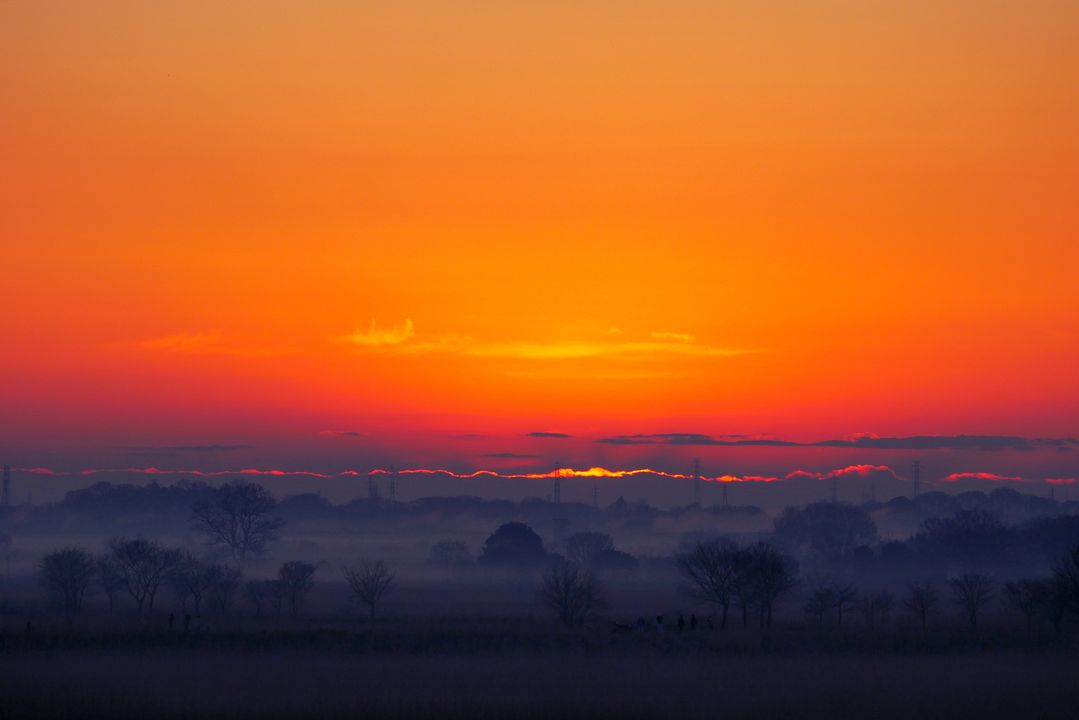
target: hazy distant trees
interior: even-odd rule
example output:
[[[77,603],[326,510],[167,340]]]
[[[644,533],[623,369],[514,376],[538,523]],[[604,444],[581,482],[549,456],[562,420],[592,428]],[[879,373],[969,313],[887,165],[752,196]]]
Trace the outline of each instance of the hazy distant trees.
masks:
[[[894,604],[894,596],[886,590],[882,590],[863,597],[859,604],[866,625],[872,628],[879,624],[886,624]]]
[[[478,560],[482,566],[521,569],[527,569],[539,567],[547,561],[548,557],[540,537],[533,529],[521,522],[510,522],[501,526],[486,540]]]
[[[592,573],[564,560],[555,560],[542,577],[538,593],[542,602],[555,613],[566,627],[572,627],[582,624],[605,605],[602,586]]]
[[[853,602],[858,593],[854,585],[832,579],[816,580],[812,585],[804,607],[806,613],[816,617],[818,624],[823,625],[826,617],[834,616],[837,625],[842,625],[844,608]]]
[[[93,557],[82,549],[71,547],[50,553],[41,560],[39,567],[39,582],[53,598],[58,606],[69,612],[74,613],[80,610],[84,596],[95,573],[95,563]]]
[[[775,520],[774,540],[781,546],[792,550],[807,549],[813,554],[823,559],[832,560],[849,557],[857,547],[873,544],[877,538],[877,528],[869,514],[862,508],[843,503],[818,502],[800,508],[788,507]]]
[[[211,499],[200,500],[193,506],[190,519],[194,526],[207,537],[209,544],[225,546],[237,564],[242,566],[249,555],[263,552],[269,543],[279,538],[284,527],[284,519],[274,514],[276,503],[271,493],[260,485],[236,480],[215,489]]]
[[[253,580],[245,583],[243,591],[246,599],[255,609],[256,617],[260,617],[264,609],[271,607],[277,612],[281,612],[284,596],[282,587],[277,580]]]
[[[114,610],[116,596],[125,590],[125,579],[111,554],[107,554],[96,557],[95,561],[97,580],[107,600],[109,612]]]
[[[432,546],[429,556],[429,563],[434,566],[450,568],[465,568],[474,566],[475,561],[467,544],[459,540],[444,540],[436,543]]]
[[[969,572],[949,579],[948,584],[951,591],[953,602],[965,611],[972,629],[977,627],[978,614],[995,596],[993,579],[989,576],[981,573]]]
[[[197,616],[206,605],[218,612],[226,612],[240,580],[240,570],[220,564],[200,559],[189,552],[183,553],[170,575],[174,592],[185,606],[189,597],[193,603],[193,611]]]
[[[344,578],[349,588],[351,600],[367,606],[372,627],[376,617],[376,608],[383,596],[390,588],[394,580],[395,575],[382,560],[368,560],[364,559],[357,567],[346,567],[343,571]]]
[[[296,616],[299,612],[306,595],[313,585],[316,565],[302,561],[289,561],[280,566],[278,574],[278,581],[283,596],[287,602],[291,615]]]
[[[143,608],[152,613],[154,600],[160,586],[182,557],[180,551],[166,548],[156,542],[140,538],[134,539],[117,538],[110,543],[111,557],[123,582],[124,589],[135,599],[138,612],[142,614]]]
[[[931,582],[915,582],[908,585],[907,594],[903,601],[904,607],[919,620],[923,631],[927,628],[928,618],[938,603],[938,594]]]
[[[731,603],[739,587],[739,547],[725,537],[699,541],[676,557],[676,564],[684,582],[683,591],[689,596],[703,602],[716,605],[720,610],[720,629],[725,629]]]
[[[912,545],[917,548],[922,559],[933,558],[942,561],[951,561],[969,567],[981,565],[997,560],[1003,555],[1008,545],[1010,534],[1009,528],[1005,526],[998,515],[982,510],[963,510],[950,517],[929,518],[923,522],[921,530],[911,539]]]
[[[594,571],[599,570],[627,570],[636,567],[638,561],[633,556],[614,548],[611,536],[604,533],[594,532],[579,532],[570,537],[565,544],[566,558],[571,562],[579,567]]]
[[[1017,611],[1023,616],[1027,633],[1031,633],[1033,629],[1033,620],[1042,602],[1044,584],[1034,580],[1019,580],[1005,583],[1003,597],[1005,605],[1009,608]]]

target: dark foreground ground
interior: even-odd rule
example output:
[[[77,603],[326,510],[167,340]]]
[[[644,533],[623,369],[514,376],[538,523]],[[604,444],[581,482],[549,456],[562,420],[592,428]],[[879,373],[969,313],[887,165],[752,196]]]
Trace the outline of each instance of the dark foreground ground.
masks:
[[[257,651],[155,646],[140,648],[25,649],[0,653],[0,714],[5,718],[281,718],[304,717],[331,718],[715,718],[719,717],[812,718],[1075,718],[1079,712],[1079,656],[1049,652],[918,655],[815,654],[730,656],[696,652],[582,650],[506,653],[367,653],[281,648]]]

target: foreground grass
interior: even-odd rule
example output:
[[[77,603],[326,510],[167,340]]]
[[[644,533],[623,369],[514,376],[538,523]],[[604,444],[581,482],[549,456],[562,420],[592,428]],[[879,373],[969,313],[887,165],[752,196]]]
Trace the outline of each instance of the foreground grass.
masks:
[[[892,656],[843,655],[729,656],[701,653],[601,652],[425,654],[392,652],[363,654],[283,649],[260,652],[157,647],[142,649],[35,650],[0,654],[0,689],[4,718],[224,718],[362,717],[367,718],[606,718],[713,717],[822,718],[853,717],[898,718],[957,718],[1074,717],[1079,703],[1079,659],[1071,655],[1041,653]]]

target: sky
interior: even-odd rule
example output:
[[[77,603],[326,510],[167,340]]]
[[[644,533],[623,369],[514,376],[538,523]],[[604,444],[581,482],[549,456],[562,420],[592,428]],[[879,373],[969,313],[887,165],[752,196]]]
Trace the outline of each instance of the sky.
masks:
[[[3,275],[0,284],[0,452],[13,466],[66,472],[115,468],[366,471],[387,466],[538,473],[561,467],[686,471],[699,456],[709,477],[821,472],[869,463],[905,469],[918,458],[935,481],[960,472],[1038,480],[1079,477],[1079,333],[1079,202],[1079,4],[1062,1],[599,2],[102,2],[0,3],[0,230]],[[931,443],[840,444],[872,438],[938,437]],[[959,435],[1018,438],[1027,443],[953,441]],[[723,445],[733,435],[776,445]]]

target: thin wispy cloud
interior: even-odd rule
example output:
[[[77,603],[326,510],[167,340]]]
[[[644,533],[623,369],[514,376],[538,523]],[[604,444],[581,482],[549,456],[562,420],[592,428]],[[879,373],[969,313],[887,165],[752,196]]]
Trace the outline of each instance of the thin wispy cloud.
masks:
[[[669,433],[627,434],[600,438],[595,442],[612,445],[679,445],[735,447],[823,447],[860,449],[907,450],[931,450],[1028,451],[1042,449],[1066,450],[1079,448],[1079,438],[1027,438],[1016,436],[961,435],[884,437],[864,434],[842,439],[828,439],[809,442],[769,438],[749,438],[725,436],[716,437],[699,433],[673,432]]]
[[[584,339],[489,341],[457,334],[420,334],[411,321],[406,319],[402,325],[380,328],[373,320],[366,329],[357,329],[352,333],[335,338],[365,350],[406,354],[427,354],[444,353],[480,358],[550,361],[601,358],[640,360],[671,358],[719,358],[751,354],[759,350],[718,346],[699,342],[691,334],[672,332],[653,332],[644,340],[623,340],[623,333],[615,328],[608,329],[600,339]]]

